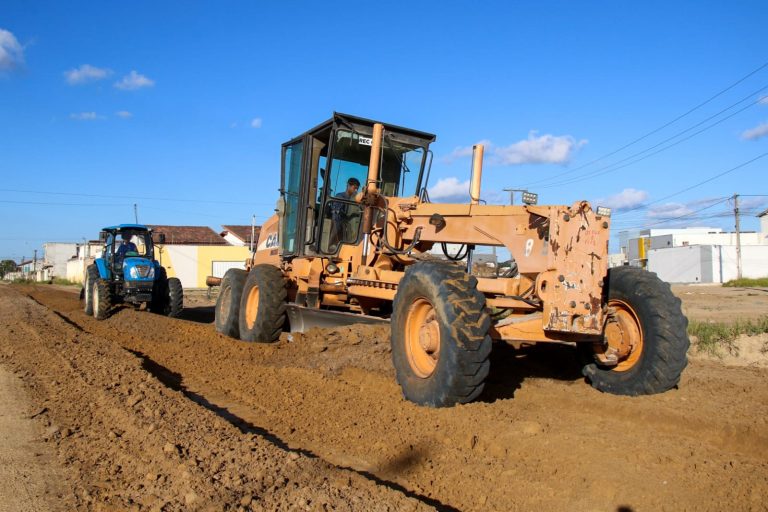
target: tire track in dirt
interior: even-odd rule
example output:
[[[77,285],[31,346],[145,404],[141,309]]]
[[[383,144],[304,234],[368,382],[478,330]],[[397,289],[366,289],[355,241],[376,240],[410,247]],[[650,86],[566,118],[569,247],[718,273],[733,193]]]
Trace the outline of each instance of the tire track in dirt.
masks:
[[[0,360],[20,372],[31,391],[32,397],[47,412],[39,414],[47,429],[46,441],[57,447],[59,461],[67,470],[68,486],[73,493],[64,500],[63,509],[116,510],[268,510],[282,509],[333,510],[426,510],[432,507],[355,472],[337,469],[319,459],[280,448],[260,434],[239,429],[162,384],[143,368],[141,360],[130,354],[113,341],[88,333],[62,320],[56,312],[18,295],[12,288],[0,287]]]
[[[360,339],[358,327],[297,336],[297,341],[266,345],[241,343],[215,334],[212,327],[124,309],[101,324],[81,313],[75,297],[60,293],[32,292],[33,296],[87,330],[112,339],[178,375],[186,390],[283,440],[291,448],[309,451],[340,466],[348,466],[458,509],[615,509],[622,506],[638,509],[759,509],[768,489],[768,466],[766,459],[768,392],[764,384],[767,371],[694,363],[685,374],[681,389],[650,397],[630,398],[599,394],[584,384],[570,365],[566,347],[551,346],[529,351],[497,350],[485,402],[444,410],[422,409],[402,400],[380,340]],[[335,365],[334,359],[344,358],[344,366]]]

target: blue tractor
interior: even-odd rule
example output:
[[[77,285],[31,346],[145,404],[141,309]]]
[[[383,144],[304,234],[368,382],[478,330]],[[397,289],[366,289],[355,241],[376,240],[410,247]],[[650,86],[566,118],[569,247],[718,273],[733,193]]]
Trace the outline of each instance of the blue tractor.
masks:
[[[91,315],[100,320],[105,319],[115,305],[122,303],[132,304],[137,310],[143,305],[152,312],[174,317],[178,316],[183,308],[183,291],[181,283],[178,278],[168,278],[166,271],[154,257],[154,249],[151,229],[146,226],[137,224],[123,224],[104,228],[100,234],[100,239],[104,244],[102,255],[86,268],[83,295],[85,313]],[[164,243],[164,235],[158,234],[159,243]]]

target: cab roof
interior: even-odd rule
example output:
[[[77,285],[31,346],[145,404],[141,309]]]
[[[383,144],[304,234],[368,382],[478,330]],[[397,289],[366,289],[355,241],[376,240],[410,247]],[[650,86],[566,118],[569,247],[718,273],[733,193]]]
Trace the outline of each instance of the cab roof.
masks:
[[[416,138],[430,143],[436,141],[436,135],[430,133],[396,125],[365,118],[344,113],[334,112],[332,118],[321,123],[285,143],[288,144],[300,138],[307,133],[314,133],[323,130],[332,126],[335,122],[339,124],[352,126],[356,128],[365,127],[366,131],[370,131],[375,123],[380,123],[384,126],[385,130],[407,136]]]
[[[118,232],[124,230],[130,230],[139,231],[143,230],[146,231],[150,231],[151,229],[145,225],[135,224],[121,224],[118,225],[106,227],[101,230],[106,231],[113,231]]]

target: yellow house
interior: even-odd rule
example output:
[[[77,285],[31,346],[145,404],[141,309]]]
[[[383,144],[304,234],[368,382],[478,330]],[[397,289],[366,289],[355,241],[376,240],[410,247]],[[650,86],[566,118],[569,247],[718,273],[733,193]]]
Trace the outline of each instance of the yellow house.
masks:
[[[185,289],[198,288],[206,288],[206,276],[222,277],[228,268],[244,268],[246,260],[249,256],[249,248],[245,246],[235,246],[230,244],[211,228],[204,226],[180,226],[150,225],[153,231],[153,237],[155,244],[155,256],[166,269],[169,277],[176,277],[180,279]],[[159,236],[162,232],[165,236],[165,243],[159,243]]]

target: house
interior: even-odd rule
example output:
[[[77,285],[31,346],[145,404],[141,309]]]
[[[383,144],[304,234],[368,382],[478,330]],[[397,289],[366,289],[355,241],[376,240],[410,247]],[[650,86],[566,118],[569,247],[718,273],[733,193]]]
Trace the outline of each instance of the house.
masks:
[[[68,261],[77,255],[79,244],[75,243],[61,242],[49,242],[43,244],[43,268],[47,275],[41,280],[46,280],[54,278],[66,278]]]
[[[243,246],[247,246],[251,247],[251,242],[252,234],[253,232],[253,246],[257,246],[261,228],[260,226],[242,225],[222,225],[223,231],[220,232],[220,236],[232,245]]]
[[[244,268],[246,259],[250,256],[249,247],[242,245],[232,245],[217,232],[206,226],[188,226],[148,225],[153,231],[153,239],[155,247],[155,257],[166,269],[169,277],[176,277],[180,279],[184,288],[205,288],[206,276],[222,277],[228,268]],[[164,243],[160,243],[160,234],[164,235]]]

